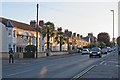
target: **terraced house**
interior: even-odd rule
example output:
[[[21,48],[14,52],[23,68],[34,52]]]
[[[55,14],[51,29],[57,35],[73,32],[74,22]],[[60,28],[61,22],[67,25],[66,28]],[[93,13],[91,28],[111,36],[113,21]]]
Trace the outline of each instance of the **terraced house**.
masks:
[[[1,49],[0,52],[4,53],[5,55],[7,51],[8,52],[10,48],[13,48],[13,50],[15,53],[19,53],[19,54],[24,52],[25,51],[25,47],[28,45],[36,45],[36,31],[35,26],[36,28],[36,23],[35,21],[31,21],[29,26],[28,24],[16,21],[4,18],[0,18],[0,31],[2,31],[0,34],[1,34],[0,36],[2,41],[1,45],[2,43],[2,45],[0,49]],[[42,28],[40,27],[42,26],[37,26],[39,27],[38,31],[39,29],[38,34],[38,45],[39,43],[38,48],[38,52],[41,53],[39,52],[43,52],[45,51],[44,44],[44,39],[41,33]]]

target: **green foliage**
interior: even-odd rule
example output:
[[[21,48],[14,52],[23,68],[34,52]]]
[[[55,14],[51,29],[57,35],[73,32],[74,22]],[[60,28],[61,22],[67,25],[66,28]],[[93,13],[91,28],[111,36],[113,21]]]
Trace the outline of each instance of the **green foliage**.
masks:
[[[58,31],[55,38],[55,42],[57,42],[57,44],[60,44],[60,50],[61,52],[61,47],[64,43],[65,45],[65,43],[67,40],[65,37],[65,35],[63,31],[62,33],[62,28],[60,28],[60,31],[59,28],[58,29],[59,31]]]
[[[33,45],[29,45],[25,47],[25,51],[28,52],[35,52],[36,51],[36,47]]]
[[[104,32],[100,33],[98,35],[98,40],[100,43],[103,42],[107,45],[105,46],[110,46],[110,37],[108,33]]]
[[[104,42],[100,42],[99,47],[104,48],[105,48],[106,44]]]
[[[120,46],[120,35],[117,39],[117,45]]]
[[[87,48],[91,48],[90,49],[94,47],[96,47],[96,45],[92,43],[90,44],[89,45],[88,43]]]
[[[54,23],[47,21],[49,22],[46,22],[42,28],[42,34],[44,38],[46,35],[47,34],[51,35],[49,36],[51,37],[55,36],[54,35],[53,31],[55,30]],[[49,32],[47,32],[47,29],[49,29]],[[49,26],[48,27],[48,25],[49,25]]]

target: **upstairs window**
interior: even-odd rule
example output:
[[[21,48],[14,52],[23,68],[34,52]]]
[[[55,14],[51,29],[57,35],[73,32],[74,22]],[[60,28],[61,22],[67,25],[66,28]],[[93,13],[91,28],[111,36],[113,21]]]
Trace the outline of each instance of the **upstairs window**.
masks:
[[[16,30],[13,31],[13,36],[16,37]]]
[[[12,36],[11,32],[13,31],[9,30],[8,36],[11,37]]]
[[[9,33],[8,36],[11,37],[11,33]]]

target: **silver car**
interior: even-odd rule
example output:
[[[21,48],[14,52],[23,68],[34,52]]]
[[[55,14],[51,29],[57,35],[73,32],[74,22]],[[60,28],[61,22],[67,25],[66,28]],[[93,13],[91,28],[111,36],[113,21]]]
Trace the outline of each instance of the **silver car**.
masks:
[[[83,49],[82,52],[82,54],[89,54],[89,50],[87,49]]]

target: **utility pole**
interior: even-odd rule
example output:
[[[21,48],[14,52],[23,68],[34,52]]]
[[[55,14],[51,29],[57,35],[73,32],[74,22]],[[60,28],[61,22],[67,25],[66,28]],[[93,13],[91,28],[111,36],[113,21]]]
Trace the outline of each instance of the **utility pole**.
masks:
[[[47,56],[49,56],[49,26],[47,26],[47,49],[48,51]]]
[[[37,4],[37,20],[36,33],[36,58],[38,58],[38,12],[39,4]]]
[[[113,12],[113,48],[114,46],[114,42],[115,44],[114,39],[114,10],[110,10]]]

